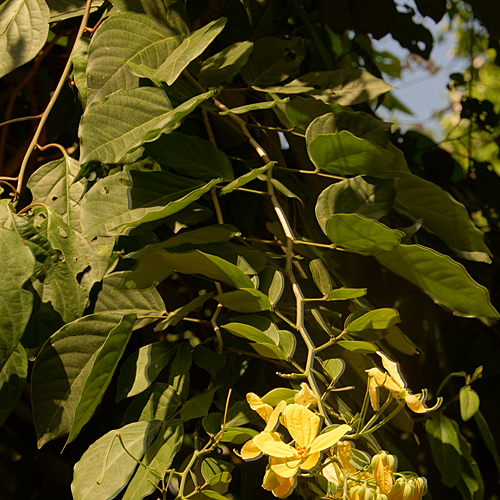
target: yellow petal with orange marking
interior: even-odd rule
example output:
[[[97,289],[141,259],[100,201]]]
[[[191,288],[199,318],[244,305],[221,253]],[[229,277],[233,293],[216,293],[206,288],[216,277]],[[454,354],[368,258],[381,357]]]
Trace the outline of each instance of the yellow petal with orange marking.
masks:
[[[254,444],[265,454],[273,457],[286,458],[292,459],[296,453],[296,449],[282,441],[280,437],[277,433],[264,431],[253,438]]]
[[[320,418],[304,406],[296,404],[290,404],[283,410],[284,424],[294,440],[297,447],[309,448],[316,437],[319,430]]]
[[[284,478],[290,478],[294,476],[298,471],[302,460],[290,460],[283,463],[271,465],[271,468],[275,474]]]
[[[391,491],[393,487],[393,478],[391,470],[384,464],[382,460],[378,460],[373,470],[373,475],[378,486],[379,486],[381,493],[388,495]]]
[[[325,450],[329,448],[335,444],[348,432],[353,429],[347,424],[343,424],[332,430],[318,436],[314,440],[309,449],[309,453],[313,453],[318,452]]]

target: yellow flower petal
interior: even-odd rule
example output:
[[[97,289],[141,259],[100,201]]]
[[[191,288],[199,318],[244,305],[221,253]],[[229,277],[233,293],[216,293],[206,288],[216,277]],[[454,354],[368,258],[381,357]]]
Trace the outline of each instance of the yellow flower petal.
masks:
[[[273,411],[273,409],[270,405],[263,403],[260,397],[253,393],[248,393],[246,397],[248,403],[251,409],[257,412],[264,420],[266,423],[269,419],[269,418]]]
[[[337,463],[331,463],[324,468],[323,467],[322,473],[325,478],[330,482],[334,483],[338,488],[342,483],[343,475]]]
[[[294,458],[296,452],[295,448],[283,442],[277,433],[264,431],[253,438],[254,444],[264,453],[269,456],[289,459]]]
[[[370,401],[372,408],[375,412],[379,410],[378,389],[379,385],[377,382],[376,378],[370,375],[370,372],[369,375],[369,388],[368,386],[369,391]],[[372,370],[378,370],[376,368]]]
[[[257,447],[253,441],[253,439],[247,441],[242,447],[240,451],[240,457],[247,461],[250,460],[254,460],[260,457],[262,454],[261,450]]]
[[[391,492],[393,485],[393,479],[392,472],[387,465],[383,463],[383,460],[378,460],[373,468],[373,475],[378,486],[379,486],[381,493],[387,495]]]
[[[283,498],[289,495],[295,486],[295,481],[293,477],[288,478],[284,478],[275,474],[273,470],[270,467],[266,472],[262,485],[265,490],[272,491],[275,497]]]
[[[320,421],[320,418],[302,405],[292,404],[286,407],[283,412],[284,424],[294,440],[297,447],[308,448],[312,444],[318,433]]]
[[[308,470],[314,467],[318,462],[320,458],[321,454],[320,452],[315,452],[313,453],[308,455],[306,459],[304,460],[300,466],[301,469]]]
[[[313,453],[322,451],[329,448],[335,444],[348,432],[353,429],[347,424],[343,424],[330,431],[320,435],[315,438],[309,449],[309,453]]]
[[[337,443],[337,457],[344,470],[350,474],[354,474],[356,472],[356,468],[351,464],[351,449],[352,447],[350,441],[343,441]]]
[[[300,384],[301,390],[295,395],[294,400],[295,403],[307,407],[312,404],[316,404],[318,400],[310,388],[307,383],[304,382]]]
[[[393,361],[386,355],[382,351],[377,351],[377,354],[381,357],[383,366],[397,385],[401,388],[406,388],[406,383],[403,378],[400,371],[399,364]]]
[[[282,463],[271,465],[271,469],[279,476],[283,478],[290,478],[294,476],[298,472],[301,462],[300,458],[299,460],[290,460]]]
[[[418,413],[425,413],[429,411],[429,410],[422,402],[419,398],[414,395],[408,394],[405,398],[405,402],[407,405],[413,412]]]
[[[286,406],[286,405],[285,401],[281,401],[276,407],[268,418],[265,430],[270,432],[275,430],[279,422],[279,418],[283,411]]]

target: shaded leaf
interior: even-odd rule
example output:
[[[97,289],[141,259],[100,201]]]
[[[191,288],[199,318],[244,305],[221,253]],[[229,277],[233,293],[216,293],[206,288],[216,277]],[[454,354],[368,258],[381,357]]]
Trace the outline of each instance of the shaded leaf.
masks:
[[[181,73],[188,65],[192,61],[202,53],[211,43],[223,29],[227,19],[221,16],[220,18],[211,22],[198,30],[193,32],[187,37],[182,42],[165,60],[158,68],[154,74],[154,78],[160,81],[164,81],[168,85],[172,85]]]
[[[212,388],[186,401],[183,405],[179,412],[179,417],[184,421],[201,417],[208,415],[209,410],[213,400],[215,392],[218,388]]]
[[[173,358],[175,350],[175,344],[164,341],[160,341],[142,347],[129,356],[121,368],[118,379],[116,401],[119,401],[124,398],[134,396],[146,390],[156,379],[161,372]]]
[[[327,375],[331,378],[333,382],[337,381],[343,373],[345,369],[345,361],[341,358],[332,358],[334,359],[329,359],[322,362],[323,369],[324,369]]]
[[[45,44],[49,30],[49,24],[50,10],[44,0],[7,0],[0,5],[0,51],[3,55],[0,62],[0,78],[33,59]]]
[[[273,359],[284,360],[288,360],[287,355],[277,346],[273,344],[267,343],[259,344],[261,343],[250,343],[251,347],[260,355],[267,358]]]
[[[380,179],[372,177],[357,176],[353,178],[347,179],[333,184],[322,191],[317,200],[315,211],[317,220],[323,230],[329,217],[337,213],[356,213],[363,216],[377,220],[388,214],[394,203],[396,196],[395,182],[391,179]]]
[[[314,282],[322,294],[325,296],[329,295],[333,288],[333,285],[329,274],[327,270],[320,259],[315,259],[309,262],[309,266]]]
[[[218,353],[203,346],[199,345],[194,348],[193,353],[193,360],[196,365],[205,370],[211,375],[215,374],[225,366],[226,362],[226,358]]]
[[[491,253],[484,241],[484,233],[477,228],[472,221],[465,207],[453,198],[445,191],[435,184],[415,175],[399,177],[397,184],[396,208],[414,219],[423,219],[424,227],[436,234],[460,257],[481,262],[490,262]]]
[[[3,366],[0,371],[0,427],[4,424],[9,415],[19,400],[25,385],[28,371],[28,361],[26,352],[23,346],[19,343],[9,357]]]
[[[248,41],[241,41],[227,47],[218,53],[205,60],[202,64],[198,76],[199,81],[204,85],[208,87],[221,85],[224,82],[231,83],[240,70],[247,62],[253,47],[253,43]]]
[[[244,313],[264,311],[270,309],[271,305],[267,296],[258,290],[247,288],[241,288],[241,289],[225,293],[215,296],[215,300],[219,301],[223,306],[235,311]]]
[[[260,282],[260,290],[268,296],[270,303],[272,307],[279,301],[283,293],[285,285],[284,275],[280,271],[273,267],[267,266],[263,272],[259,274]]]
[[[287,330],[279,330],[279,347],[288,360],[292,358],[295,352],[296,346],[296,339],[295,335],[291,332]]]
[[[491,305],[488,290],[474,281],[463,266],[448,257],[428,248],[417,245],[401,245],[391,251],[382,253],[376,256],[377,260],[393,272],[410,281],[420,288],[438,304],[460,316],[473,317],[486,321],[490,318],[497,319],[499,315],[495,308]]]
[[[176,31],[155,21],[156,18],[137,13],[128,12],[111,16],[100,25],[92,39],[90,46],[87,70],[88,78],[88,102],[103,101],[106,96],[118,90],[133,89],[139,87],[139,78],[130,71],[127,63],[141,64],[154,69],[158,68],[161,64],[174,50],[180,42],[180,36]]]
[[[208,92],[194,97],[173,108],[164,92],[160,88],[143,87],[129,90],[118,90],[112,94],[103,102],[93,102],[87,108],[81,120],[79,132],[81,143],[80,161],[82,165],[92,161],[104,163],[118,163],[129,153],[137,149],[145,143],[154,141],[164,132],[168,129],[172,130],[182,118],[190,113],[202,102],[210,98],[213,94]],[[110,131],[103,135],[103,130]]]
[[[131,478],[137,466],[136,459],[140,460],[148,447],[158,433],[161,423],[157,421],[153,422],[134,422],[119,429],[110,431],[92,444],[82,456],[74,468],[74,476],[71,488],[74,500],[107,500],[115,497],[126,485]],[[117,436],[118,432],[126,448],[126,450]]]
[[[0,294],[2,298],[0,302],[0,329],[2,333],[0,337],[0,368],[3,367],[17,347],[31,315],[33,304],[33,294],[21,287],[28,280],[35,270],[35,260],[29,248],[23,244],[22,238],[14,232],[0,226],[0,250],[2,257],[3,269],[0,275]]]
[[[273,161],[264,166],[256,168],[234,180],[222,188],[221,195],[224,195],[229,193],[240,187],[241,187],[255,179],[260,175],[267,171],[271,167],[277,162]]]
[[[245,105],[219,112],[220,115],[226,115],[231,113],[234,114],[243,114],[251,111],[255,111],[269,109],[274,107],[279,104],[283,104],[287,103],[289,99],[285,98],[286,99],[279,99],[272,101],[259,102],[251,104]]]
[[[187,304],[169,313],[166,319],[162,321],[155,327],[155,331],[164,330],[170,326],[175,326],[181,321],[190,313],[199,310],[207,300],[211,299],[214,295],[214,292],[209,292],[194,299]]]
[[[190,380],[190,370],[192,362],[192,354],[190,346],[188,342],[182,342],[177,347],[176,353],[171,365],[168,382],[178,393],[183,401],[186,400],[189,392]]]
[[[88,378],[91,382],[101,375],[106,376],[106,384],[116,367],[116,355],[121,355],[122,349],[127,341],[132,329],[132,315],[125,316],[113,313],[98,313],[83,317],[65,325],[48,340],[38,355],[32,372],[32,399],[34,418],[39,447],[52,440],[69,433],[73,425],[76,409],[81,399],[85,394],[86,402],[90,401],[90,392],[83,394]],[[117,353],[108,360],[102,356],[111,348],[118,349]],[[101,400],[103,394],[99,393],[94,398]]]
[[[498,451],[495,440],[493,436],[486,420],[479,409],[474,415],[474,419],[477,425],[480,432],[482,438],[486,446],[490,452],[494,460],[497,469],[500,475],[500,459]]]
[[[149,156],[163,165],[168,165],[181,174],[199,179],[210,180],[218,177],[225,181],[231,181],[234,177],[231,162],[227,155],[217,148],[209,141],[195,136],[175,132],[161,135],[159,139],[152,143],[147,144],[145,147],[146,152]]]
[[[377,352],[378,349],[376,345],[363,341],[352,341],[342,340],[337,342],[337,345],[349,351],[359,354],[369,354]]]
[[[224,432],[224,434],[221,439],[221,442],[229,442],[236,445],[244,443],[258,434],[258,431],[249,428],[239,427],[229,427],[226,425]],[[214,481],[221,481],[220,475],[214,476]]]
[[[379,222],[357,214],[334,214],[326,221],[325,232],[334,245],[349,251],[364,252],[374,255],[397,248],[400,243],[401,239],[405,234],[400,231],[391,229]]]

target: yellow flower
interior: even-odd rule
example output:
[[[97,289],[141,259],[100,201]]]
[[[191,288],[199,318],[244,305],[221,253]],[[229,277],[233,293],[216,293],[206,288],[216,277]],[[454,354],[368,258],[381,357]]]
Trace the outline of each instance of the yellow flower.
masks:
[[[264,453],[275,459],[284,459],[270,465],[273,472],[283,478],[292,478],[300,469],[309,470],[318,463],[321,452],[329,448],[339,441],[345,434],[351,430],[350,426],[344,424],[331,431],[318,436],[320,418],[304,406],[296,404],[292,404],[285,407],[283,411],[283,423],[290,433],[294,441],[294,446],[283,442],[277,432],[265,431],[254,437],[253,444]]]
[[[396,482],[389,496],[388,495],[389,500],[421,500],[427,492],[427,482],[425,478],[421,477],[408,479],[405,477],[400,477]]]
[[[268,467],[264,477],[262,486],[265,489],[272,492],[276,497],[283,498],[289,495],[293,490],[295,486],[295,478],[293,477],[285,478],[278,475],[273,471],[271,467]],[[285,460],[272,457],[270,457],[269,460],[270,465],[275,465],[283,462]]]
[[[294,400],[295,403],[308,407],[312,404],[317,404],[317,398],[314,394],[310,388],[307,383],[304,382],[300,384],[301,390],[295,395]]]
[[[404,400],[407,406],[413,411],[417,413],[425,413],[437,409],[441,404],[443,398],[439,398],[435,406],[431,408],[426,407],[424,403],[427,396],[427,391],[423,390],[419,395],[412,394],[408,389],[399,369],[399,364],[393,361],[383,353],[379,351],[376,353],[381,357],[383,365],[387,373],[382,372],[379,368],[373,368],[366,370],[369,376],[369,391],[372,408],[376,411],[379,409],[378,392],[378,387],[385,387],[391,394],[396,399]]]
[[[397,459],[395,456],[388,454],[383,450],[372,458],[371,463],[374,478],[382,494],[388,495],[391,491],[393,487],[393,473],[397,465]]]
[[[258,396],[253,393],[249,393],[247,396],[247,401],[252,409],[256,411],[263,418],[266,423],[265,431],[274,431],[277,426],[279,421],[279,417],[286,405],[285,401],[281,401],[274,410],[271,406],[264,403],[262,401]],[[260,457],[262,454],[261,450],[255,445],[254,438],[246,442],[240,450],[240,455],[245,461],[254,460]]]

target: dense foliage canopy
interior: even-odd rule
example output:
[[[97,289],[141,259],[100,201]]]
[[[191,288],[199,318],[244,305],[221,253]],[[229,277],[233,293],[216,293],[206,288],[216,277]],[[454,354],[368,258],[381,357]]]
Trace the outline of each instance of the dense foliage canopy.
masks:
[[[5,0],[0,3],[0,98],[4,108],[0,132],[0,244],[3,260],[0,291],[0,500],[53,498],[83,500],[166,498],[205,500],[267,498],[415,500],[425,498],[497,499],[500,469],[497,395],[500,347],[498,325],[500,227],[499,95],[500,9],[495,1],[415,0],[410,6],[390,0]],[[373,41],[388,34],[422,62],[432,57],[433,38],[422,17],[438,22],[447,15],[460,34],[457,56],[469,58],[470,69],[449,79],[451,110],[441,118],[446,137],[439,144],[419,131],[403,132],[378,118],[379,109],[407,111],[383,76],[398,77],[401,62],[390,53],[378,52]]]

